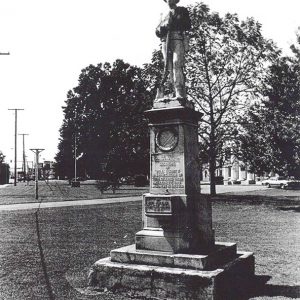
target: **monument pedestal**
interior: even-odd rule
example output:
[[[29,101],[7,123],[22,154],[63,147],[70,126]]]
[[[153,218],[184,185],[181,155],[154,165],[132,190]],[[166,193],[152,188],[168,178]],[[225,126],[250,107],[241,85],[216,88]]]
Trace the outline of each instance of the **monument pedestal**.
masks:
[[[212,218],[211,205],[205,198],[201,198],[200,191],[200,175],[198,139],[198,124],[202,114],[189,107],[178,106],[176,107],[168,107],[146,111],[146,115],[149,119],[150,139],[150,192],[143,197],[143,230],[136,234],[136,246],[138,250],[149,250],[176,253],[200,254],[208,251],[214,247],[214,233],[212,227]]]
[[[212,299],[227,300],[238,299],[247,293],[250,288],[254,278],[254,258],[252,253],[244,252],[236,252],[235,244],[225,243],[216,243],[216,251],[205,255],[169,254],[152,251],[137,251],[133,245],[111,251],[111,257],[102,259],[96,262],[93,266],[89,279],[91,285],[103,291],[107,290],[127,296],[131,298],[146,299],[178,299],[187,300]]]
[[[132,296],[161,299],[235,299],[232,293],[241,290],[246,291],[246,287],[254,276],[254,258],[252,253],[236,252],[236,244],[226,243],[216,243],[214,239],[214,232],[212,228],[212,213],[211,204],[206,197],[202,197],[200,193],[200,174],[198,140],[198,123],[202,115],[189,106],[174,106],[169,103],[156,103],[155,109],[147,111],[145,115],[149,118],[150,138],[150,192],[143,195],[142,215],[143,227],[136,235],[136,244],[111,251],[111,256],[100,260],[95,263],[90,274],[90,285],[105,290],[128,294]]]

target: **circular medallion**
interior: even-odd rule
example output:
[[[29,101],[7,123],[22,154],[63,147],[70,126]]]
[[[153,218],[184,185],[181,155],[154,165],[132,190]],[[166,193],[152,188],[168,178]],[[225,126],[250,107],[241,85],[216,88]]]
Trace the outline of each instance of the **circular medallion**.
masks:
[[[176,129],[174,128],[169,127],[167,128],[160,129],[156,135],[156,144],[160,150],[161,149],[163,151],[170,151],[174,149],[177,145],[178,141],[178,133]]]

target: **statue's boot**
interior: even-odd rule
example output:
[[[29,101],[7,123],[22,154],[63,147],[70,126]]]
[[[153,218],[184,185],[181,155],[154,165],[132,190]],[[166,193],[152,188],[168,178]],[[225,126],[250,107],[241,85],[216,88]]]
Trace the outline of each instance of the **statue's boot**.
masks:
[[[164,87],[159,87],[158,89],[157,87],[157,92],[156,94],[155,101],[158,101],[164,98]]]
[[[175,99],[179,101],[181,100],[185,100],[186,98],[186,93],[184,85],[180,84],[181,85],[175,85]]]

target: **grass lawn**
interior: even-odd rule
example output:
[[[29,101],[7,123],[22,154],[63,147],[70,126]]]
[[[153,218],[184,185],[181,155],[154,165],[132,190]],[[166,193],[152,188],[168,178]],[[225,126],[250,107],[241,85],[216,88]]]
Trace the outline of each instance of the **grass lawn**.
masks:
[[[32,203],[40,201],[47,202],[67,201],[85,199],[96,199],[116,197],[138,196],[149,191],[148,187],[121,186],[113,194],[113,190],[107,190],[102,194],[95,184],[95,181],[91,182],[82,182],[80,188],[72,188],[67,181],[58,181],[54,180],[49,182],[39,181],[39,201],[35,200],[35,183],[31,180],[29,184],[21,182],[17,184],[17,186],[10,185],[0,189],[0,205],[7,204],[27,203],[31,202]]]
[[[81,207],[40,210],[38,214],[38,229],[34,210],[7,212],[1,212],[0,229],[1,234],[0,247],[1,258],[0,263],[0,299],[21,299],[49,299],[49,288],[54,295],[53,299],[97,299],[92,296],[83,295],[77,290],[86,287],[86,281],[89,268],[99,258],[109,255],[109,251],[114,248],[132,243],[134,239],[134,234],[141,226],[141,206],[134,203],[125,203],[121,205],[113,205],[82,208]],[[110,299],[106,296],[99,299]]]
[[[108,256],[110,250],[119,247],[133,243],[135,234],[141,227],[141,203],[129,202],[116,204],[80,207],[42,209],[36,215],[35,210],[0,212],[0,299],[10,300],[47,299],[124,299],[114,295],[89,295],[86,290],[87,282],[87,275],[90,267],[96,260]],[[213,205],[213,218],[217,241],[229,241],[238,243],[238,249],[246,251],[254,251],[256,259],[256,273],[263,280],[269,280],[266,286],[262,289],[257,288],[251,299],[283,299],[300,298],[299,277],[300,260],[299,253],[300,246],[299,231],[299,212],[295,209],[288,207],[279,207],[273,204],[236,203],[232,202],[216,201]]]

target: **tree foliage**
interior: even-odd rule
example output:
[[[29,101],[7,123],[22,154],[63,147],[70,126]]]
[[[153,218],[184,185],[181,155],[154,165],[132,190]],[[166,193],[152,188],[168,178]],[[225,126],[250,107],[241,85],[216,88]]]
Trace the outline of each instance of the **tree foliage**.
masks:
[[[152,93],[152,97],[154,97],[156,90],[161,82],[164,65],[162,51],[158,50],[154,50],[152,54],[152,58],[150,63],[147,63],[143,65],[142,72],[142,77],[144,82],[145,82],[147,90]]]
[[[217,167],[217,161],[222,154],[224,141],[232,139],[245,110],[259,89],[265,76],[264,70],[267,63],[276,56],[275,47],[272,42],[265,39],[261,33],[261,25],[251,18],[241,22],[235,14],[226,14],[223,18],[217,13],[212,13],[206,5],[198,3],[190,7],[190,12],[193,26],[190,36],[190,48],[187,58],[186,72],[187,76],[188,94],[199,109],[204,114],[200,130],[202,150],[206,152],[209,161],[211,186],[211,193],[215,194],[215,171]]]
[[[295,62],[300,61],[300,27],[298,27],[298,29],[296,33],[296,43],[291,45],[290,47],[294,55],[294,59],[293,59]]]
[[[281,175],[286,175],[300,177],[300,79],[300,63],[299,56],[295,55],[295,57],[281,57],[275,64],[270,67],[270,74],[266,82],[264,92],[267,97],[263,102],[263,106],[254,106],[249,115],[249,125],[245,127],[247,133],[241,136],[241,149],[244,160],[249,164],[252,170],[258,170],[260,173],[272,171]]]
[[[143,116],[144,111],[150,107],[150,94],[147,90],[147,85],[141,78],[141,69],[129,65],[120,60],[116,60],[113,65],[106,63],[95,66],[91,65],[81,71],[78,86],[68,93],[64,112],[65,116],[63,124],[60,130],[61,138],[59,145],[59,151],[56,157],[57,165],[57,172],[64,176],[72,177],[74,171],[75,139],[77,144],[76,151],[78,173],[82,176],[87,175],[92,178],[101,178],[101,172],[114,174],[117,178],[138,173],[148,174],[149,170],[148,150],[149,146],[147,124]]]

